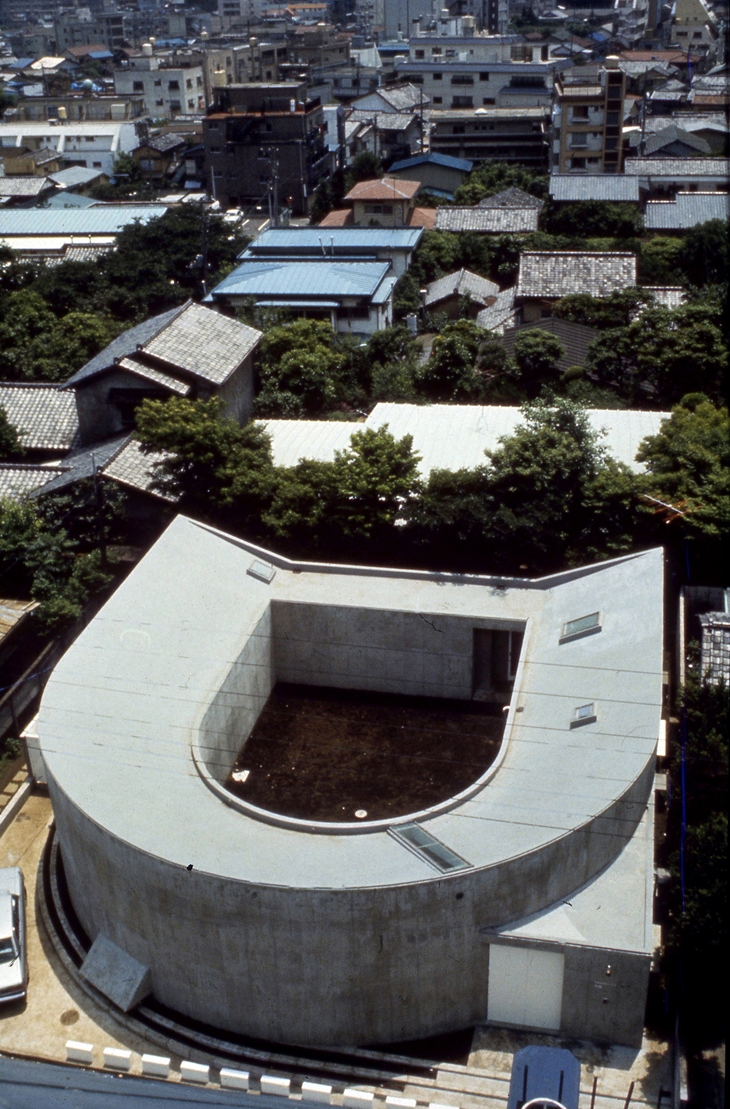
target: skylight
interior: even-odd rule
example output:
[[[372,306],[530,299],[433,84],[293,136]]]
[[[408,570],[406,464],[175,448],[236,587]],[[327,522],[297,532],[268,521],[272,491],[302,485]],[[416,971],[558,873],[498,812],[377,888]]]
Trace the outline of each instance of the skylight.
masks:
[[[597,721],[597,716],[595,703],[589,703],[576,708],[571,723],[571,728],[577,727]]]
[[[560,638],[560,643],[583,637],[584,636],[594,634],[601,631],[600,616],[600,612],[596,612],[571,620],[567,621],[563,626]]]
[[[465,869],[472,865],[446,846],[416,823],[412,823],[389,828],[389,833],[401,842],[415,854],[422,858],[436,869],[444,873]]]

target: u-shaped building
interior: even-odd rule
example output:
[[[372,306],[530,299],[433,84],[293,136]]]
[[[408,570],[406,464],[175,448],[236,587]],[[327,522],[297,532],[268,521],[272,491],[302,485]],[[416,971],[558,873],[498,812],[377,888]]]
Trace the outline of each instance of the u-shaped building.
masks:
[[[661,714],[663,557],[658,549],[532,581],[292,562],[179,516],[66,653],[47,684],[37,729],[70,899],[90,941],[88,977],[102,947],[106,970],[95,983],[118,1001],[114,977],[137,969],[142,993],[211,1026],[282,1043],[317,1046],[391,1043],[487,1022],[633,1046],[641,1037],[652,947],[653,820],[652,793]],[[430,809],[384,820],[335,823],[293,818],[255,807],[226,789],[228,773],[277,681],[465,700],[507,679],[512,689],[498,758],[477,781]]]

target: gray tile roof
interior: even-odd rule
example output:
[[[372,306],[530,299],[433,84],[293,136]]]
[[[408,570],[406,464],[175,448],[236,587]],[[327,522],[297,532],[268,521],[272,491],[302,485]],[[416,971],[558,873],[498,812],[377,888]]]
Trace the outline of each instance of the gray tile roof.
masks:
[[[658,286],[656,287],[644,286],[643,291],[652,295],[657,303],[671,310],[679,307],[686,301],[686,290],[681,286]]]
[[[0,176],[0,197],[35,197],[44,191],[53,187],[45,177],[16,175],[10,176]]]
[[[102,170],[83,166],[68,166],[70,167],[48,176],[54,183],[62,187],[67,188],[87,184],[105,175]]]
[[[558,299],[571,294],[586,293],[595,297],[603,297],[636,285],[636,255],[632,253],[564,252],[523,252],[520,257],[519,273],[516,294],[518,298],[537,298]]]
[[[155,465],[164,460],[165,456],[161,453],[144,454],[138,441],[130,438],[104,467],[104,476],[126,486],[155,496],[172,504],[172,499],[161,494],[152,488],[155,475]]]
[[[670,177],[702,177],[721,178],[727,181],[730,177],[730,159],[724,158],[665,158],[638,158],[627,159],[623,173],[651,177],[663,176]]]
[[[216,311],[194,303],[188,303],[165,327],[159,330],[144,345],[143,354],[214,384],[223,384],[244,359],[249,356],[260,342],[261,332]]]
[[[56,476],[42,488],[43,494],[60,492],[79,481],[93,476],[95,472],[103,471],[105,465],[121,448],[130,437],[128,432],[102,442],[73,451],[60,462],[55,472]]]
[[[508,188],[488,197],[482,198],[477,207],[490,209],[495,208],[518,209],[535,209],[539,211],[544,207],[544,201],[516,187],[508,187]]]
[[[553,174],[550,177],[550,194],[555,201],[616,201],[639,202],[639,185],[638,178],[611,174]]]
[[[709,144],[706,140],[683,129],[675,124],[671,124],[661,130],[657,131],[645,138],[644,143],[644,156],[650,156],[672,144],[678,142],[695,150],[702,154],[711,154],[711,149]]]
[[[128,371],[144,379],[160,385],[182,396],[188,395],[191,391],[191,385],[170,374],[165,373],[134,358],[123,358],[117,363],[120,368]]]
[[[387,113],[355,109],[351,111],[348,122],[357,122],[363,124],[373,123],[376,114],[378,118],[378,128],[380,132],[387,130],[396,130],[407,131],[417,119],[416,112],[387,112]]]
[[[65,383],[65,388],[72,387],[92,376],[105,370],[122,358],[130,355],[149,341],[177,315],[181,312],[182,308],[177,307],[143,322],[125,331],[115,339],[102,351],[88,362]]]
[[[427,287],[426,306],[432,306],[455,295],[468,296],[475,302],[486,306],[487,300],[495,298],[499,293],[499,286],[487,279],[466,269],[461,269],[440,278],[430,283]]]
[[[0,383],[0,405],[5,411],[9,420],[18,430],[23,446],[29,450],[40,450],[57,451],[62,454],[78,445],[79,427],[75,393],[63,390],[57,386],[16,383]]]
[[[648,230],[687,229],[714,219],[726,220],[730,219],[730,195],[722,192],[697,192],[695,193],[679,193],[673,201],[648,201],[645,213],[645,225]]]
[[[513,326],[516,318],[515,297],[515,287],[513,286],[498,294],[494,304],[484,309],[478,314],[476,322],[481,327],[499,334],[503,333],[505,327]]]
[[[536,208],[508,208],[458,207],[441,206],[437,209],[435,229],[455,232],[462,231],[497,234],[510,233],[525,233],[537,231],[539,212]]]
[[[35,465],[4,463],[0,463],[0,499],[21,500],[52,481],[59,473],[58,469]]]
[[[517,336],[528,330],[540,330],[554,335],[563,345],[564,353],[558,362],[559,369],[564,370],[574,366],[584,366],[589,346],[599,335],[598,330],[574,322],[554,317],[549,317],[521,327],[505,329],[503,335],[503,344],[510,354],[513,354]]]
[[[428,98],[424,96],[421,89],[412,84],[408,83],[399,87],[377,88],[377,95],[388,104],[394,112],[401,112],[418,106],[422,100],[424,104],[428,103]]]

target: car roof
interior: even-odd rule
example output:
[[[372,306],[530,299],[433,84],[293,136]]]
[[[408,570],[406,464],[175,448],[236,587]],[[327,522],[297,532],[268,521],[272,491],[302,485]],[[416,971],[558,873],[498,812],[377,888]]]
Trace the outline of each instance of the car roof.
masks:
[[[0,889],[0,938],[9,937],[13,932],[12,899],[9,890]]]

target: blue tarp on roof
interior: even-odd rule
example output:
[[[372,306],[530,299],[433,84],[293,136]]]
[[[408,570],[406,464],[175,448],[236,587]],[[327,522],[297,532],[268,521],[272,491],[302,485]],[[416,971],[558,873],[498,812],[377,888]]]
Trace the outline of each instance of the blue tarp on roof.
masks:
[[[438,153],[430,153],[416,156],[393,163],[389,169],[390,173],[413,168],[420,165],[434,165],[461,171],[468,174],[474,165],[472,161]]]

